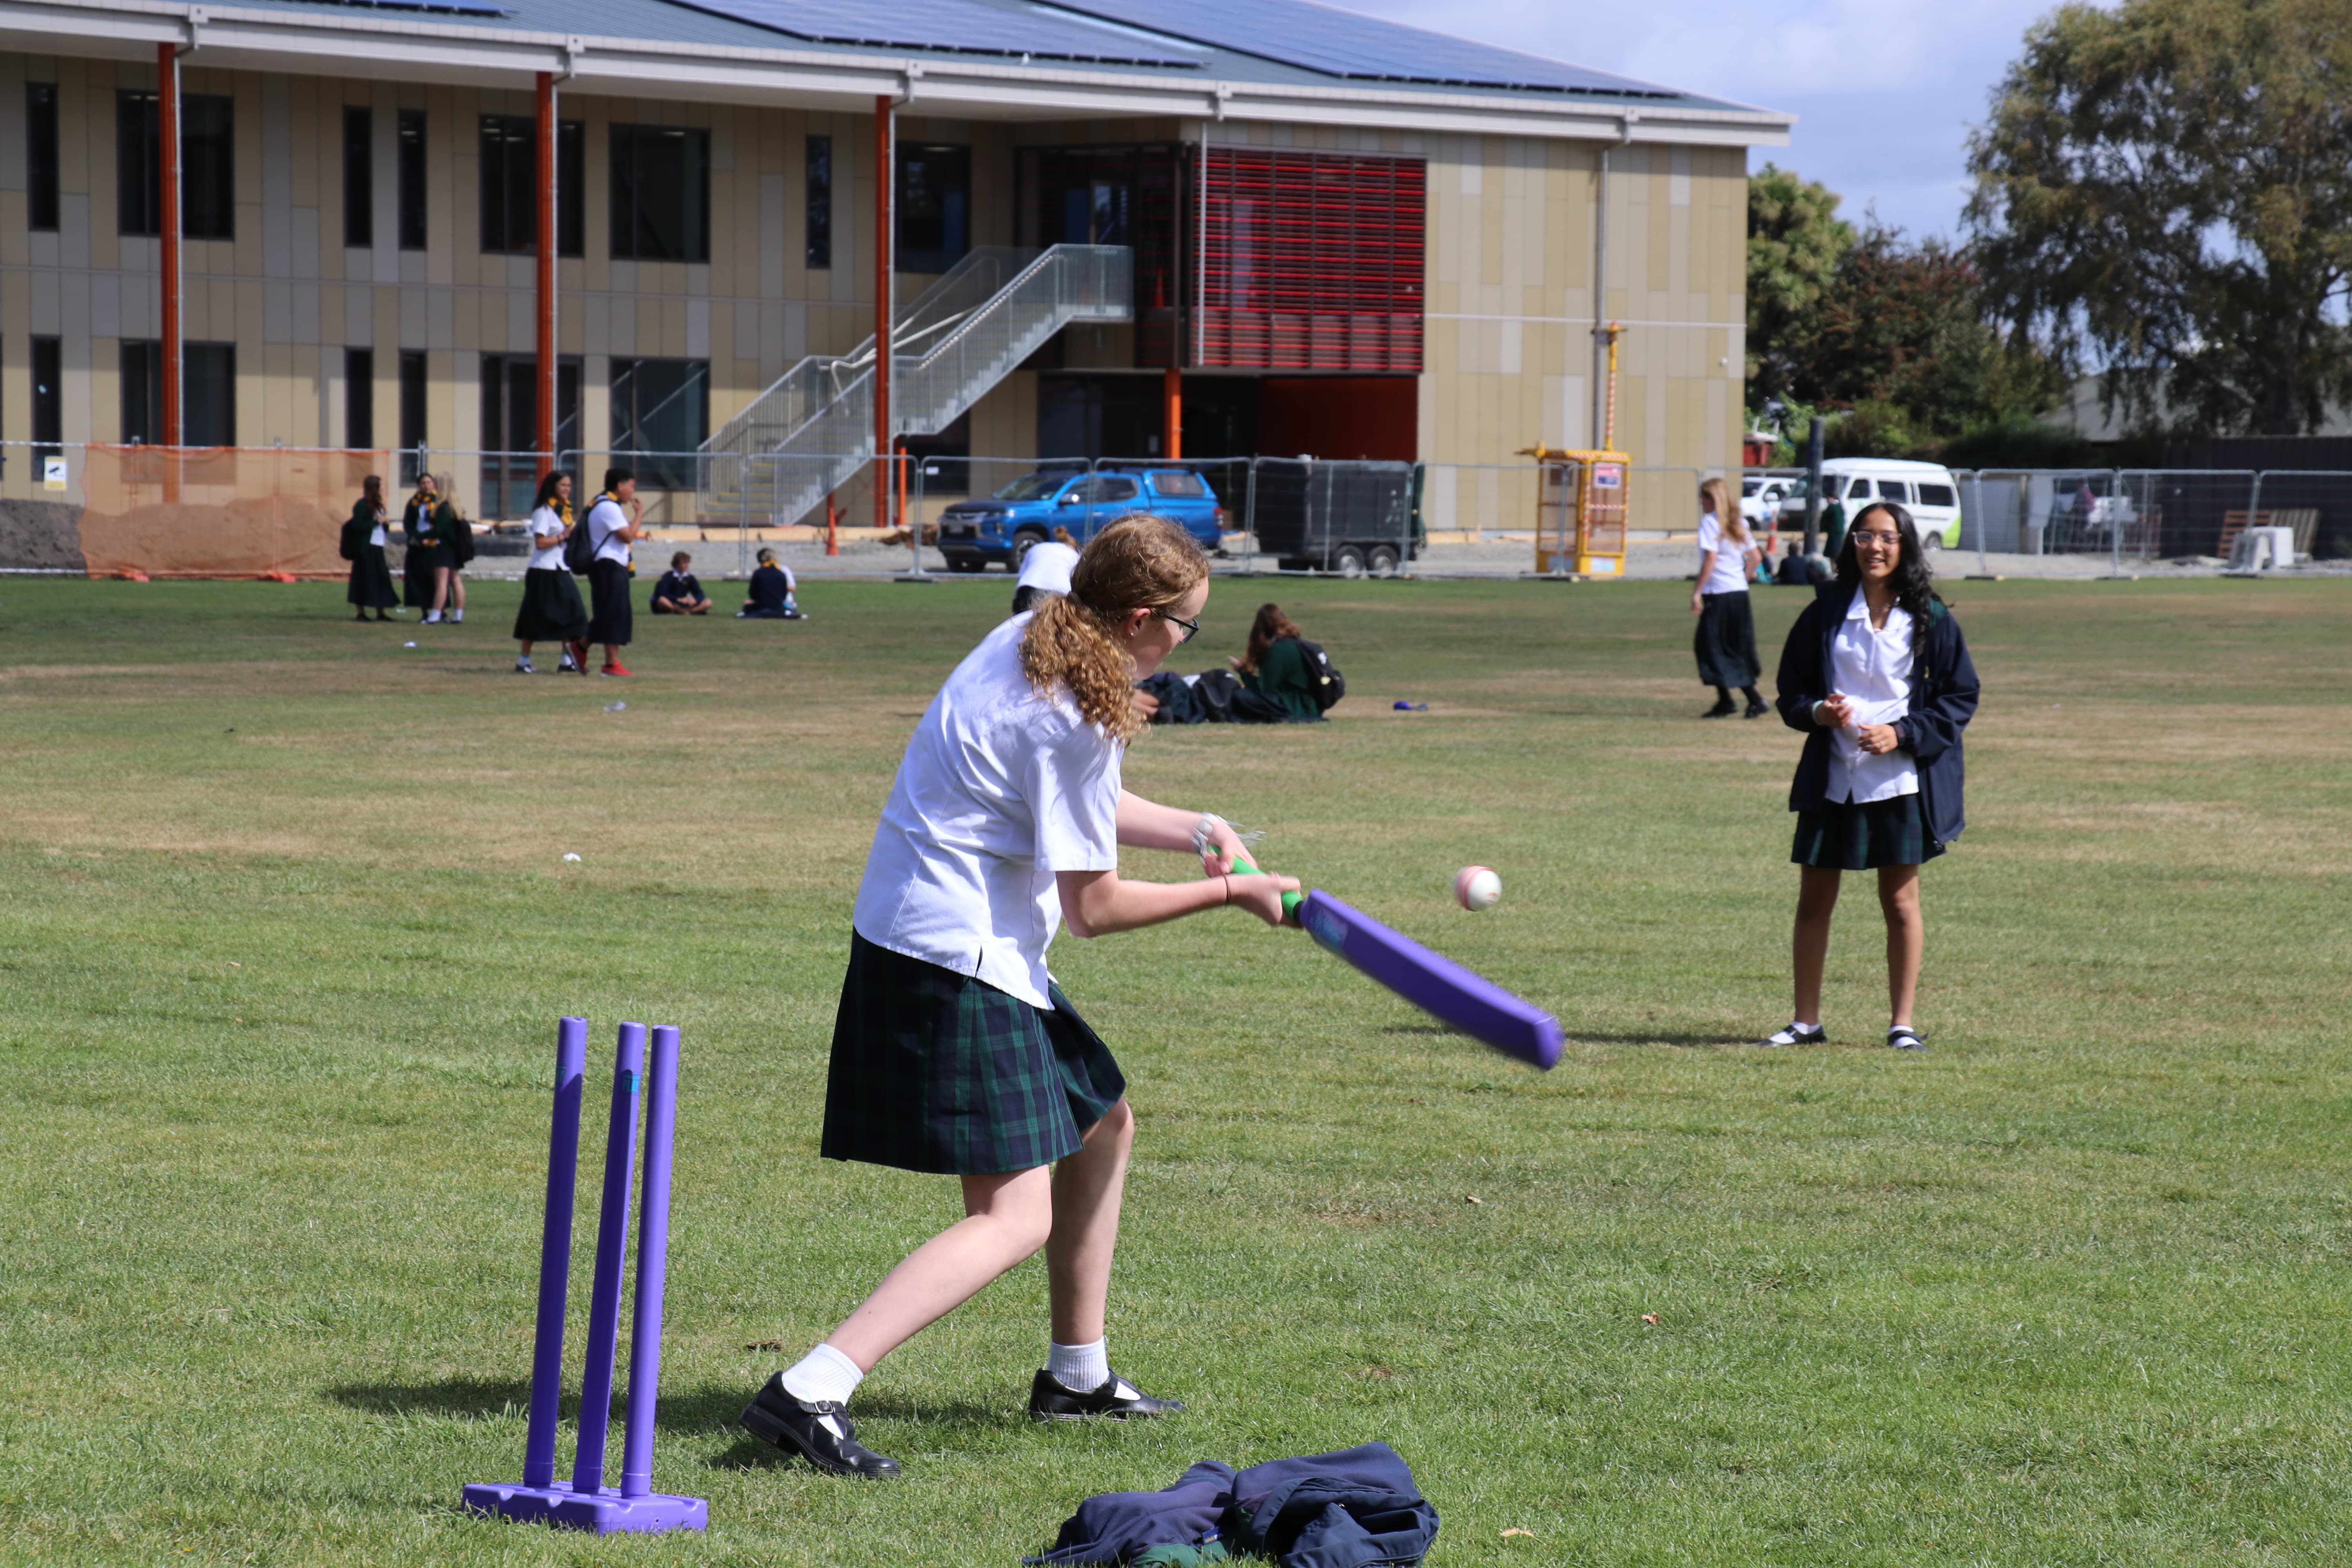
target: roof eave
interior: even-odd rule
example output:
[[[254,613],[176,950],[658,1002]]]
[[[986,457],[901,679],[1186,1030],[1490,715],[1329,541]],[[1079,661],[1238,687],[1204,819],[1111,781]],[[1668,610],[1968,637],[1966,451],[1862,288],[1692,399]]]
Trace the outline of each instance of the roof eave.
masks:
[[[1777,111],[1360,82],[1323,84],[1222,80],[1136,68],[1001,62],[961,56],[715,46],[475,26],[445,17],[311,14],[138,0],[0,0],[0,47],[128,58],[147,57],[158,43],[194,44],[188,63],[305,74],[350,74],[361,37],[400,38],[396,68],[372,61],[367,75],[514,89],[526,87],[543,70],[564,76],[568,91],[834,109],[864,108],[887,94],[912,110],[954,117],[1038,119],[1066,116],[1137,116],[1679,144],[1784,146],[1795,118]]]

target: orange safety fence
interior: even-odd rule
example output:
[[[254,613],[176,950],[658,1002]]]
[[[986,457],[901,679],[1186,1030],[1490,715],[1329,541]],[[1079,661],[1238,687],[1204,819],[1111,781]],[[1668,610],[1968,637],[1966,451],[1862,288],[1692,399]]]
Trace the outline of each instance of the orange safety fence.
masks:
[[[87,572],[93,577],[341,579],[350,569],[340,554],[340,532],[371,473],[384,476],[388,505],[396,508],[389,451],[296,449],[270,447],[173,448],[89,445],[86,450],[79,532]]]

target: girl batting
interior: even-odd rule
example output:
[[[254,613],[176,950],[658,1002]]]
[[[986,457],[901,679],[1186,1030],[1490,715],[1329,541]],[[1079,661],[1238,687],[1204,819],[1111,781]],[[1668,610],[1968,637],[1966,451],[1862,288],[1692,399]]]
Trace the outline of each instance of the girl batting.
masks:
[[[1795,1008],[1792,1023],[1759,1044],[1778,1047],[1824,1042],[1821,998],[1831,922],[1844,870],[1875,870],[1886,928],[1890,1016],[1886,1043],[1900,1050],[1926,1049],[1912,1023],[1925,938],[1916,882],[1921,863],[1940,854],[1964,827],[1962,734],[1979,702],[1979,681],[1958,623],[1935,592],[1914,521],[1903,506],[1879,501],[1857,514],[1837,556],[1835,581],[1822,585],[1789,633],[1778,673],[1778,706],[1785,722],[1807,735],[1789,805],[1799,815],[1791,859],[1802,869],[1793,939]]]
[[[1134,1120],[1118,1064],[1047,973],[1046,949],[1059,923],[1091,938],[1233,905],[1276,925],[1296,879],[1232,872],[1241,843],[1221,817],[1145,802],[1120,787],[1122,751],[1143,722],[1131,703],[1133,686],[1194,634],[1209,591],[1207,557],[1181,527],[1138,516],[1108,527],[1085,548],[1066,594],[998,626],[953,672],[918,724],[878,825],[856,903],[851,949],[832,1047],[822,1153],[958,1178],[966,1216],[906,1258],[826,1340],[761,1388],[740,1419],[751,1433],[835,1474],[895,1477],[899,1464],[860,1445],[845,1407],[860,1381],[888,1353],[1042,1247],[1047,1256],[1052,1320],[1048,1363],[1033,1380],[1028,1413],[1035,1419],[1153,1416],[1176,1408],[1111,1373],[1106,1354],[1105,1308]],[[1120,846],[1196,854],[1203,877],[1188,883],[1128,882],[1117,871]]]

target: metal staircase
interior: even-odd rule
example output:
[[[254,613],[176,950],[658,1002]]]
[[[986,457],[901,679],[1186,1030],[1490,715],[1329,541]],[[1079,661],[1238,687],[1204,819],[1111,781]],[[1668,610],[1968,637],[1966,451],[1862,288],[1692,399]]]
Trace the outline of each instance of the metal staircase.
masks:
[[[1131,252],[1125,247],[1057,245],[1045,249],[998,247],[973,249],[899,313],[892,327],[891,434],[935,434],[961,416],[1065,326],[1076,321],[1131,321]],[[796,363],[702,446],[698,466],[698,512],[706,521],[722,518],[758,526],[795,523],[873,460],[875,340],[870,336],[845,356],[811,356]]]

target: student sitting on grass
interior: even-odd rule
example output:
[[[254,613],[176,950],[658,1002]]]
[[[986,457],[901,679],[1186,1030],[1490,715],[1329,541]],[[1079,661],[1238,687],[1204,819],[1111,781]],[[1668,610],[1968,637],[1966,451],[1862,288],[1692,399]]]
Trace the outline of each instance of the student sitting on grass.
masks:
[[[1962,733],[1979,704],[1979,684],[1958,626],[1935,591],[1914,521],[1901,505],[1876,501],[1859,512],[1838,556],[1835,582],[1821,585],[1789,633],[1778,673],[1779,710],[1786,723],[1807,736],[1791,787],[1789,807],[1798,815],[1791,860],[1802,869],[1793,938],[1795,1014],[1790,1025],[1758,1044],[1770,1047],[1824,1043],[1822,994],[1832,917],[1844,870],[1875,870],[1885,924],[1891,1016],[1885,1043],[1900,1050],[1925,1050],[1912,1021],[1924,945],[1917,872],[1963,830]]]
[[[678,552],[673,555],[669,570],[657,581],[651,603],[652,613],[658,615],[705,615],[711,608],[711,602],[704,593],[697,578],[688,571],[691,559],[689,552]]]
[[[806,618],[798,608],[795,596],[796,579],[790,570],[779,563],[773,549],[762,548],[757,555],[759,565],[751,577],[744,606],[738,613],[738,618],[768,618],[785,619]]]

